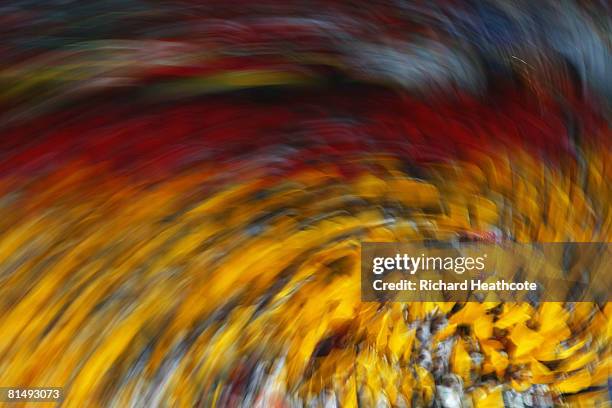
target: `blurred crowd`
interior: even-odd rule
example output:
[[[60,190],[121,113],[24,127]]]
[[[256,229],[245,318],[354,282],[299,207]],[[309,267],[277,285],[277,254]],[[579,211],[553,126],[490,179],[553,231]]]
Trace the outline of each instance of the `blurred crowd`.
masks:
[[[612,235],[610,179],[611,6],[605,1],[378,1],[374,2],[96,1],[16,1],[0,5],[0,353],[0,386],[63,387],[66,407],[383,407],[592,407],[609,405],[611,306],[609,302],[568,302],[376,303],[360,302],[359,243],[481,240],[494,243],[609,242]]]

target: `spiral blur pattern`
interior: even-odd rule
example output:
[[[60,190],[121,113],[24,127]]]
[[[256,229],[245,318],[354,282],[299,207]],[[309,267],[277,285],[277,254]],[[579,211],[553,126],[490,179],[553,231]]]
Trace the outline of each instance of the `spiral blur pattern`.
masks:
[[[0,387],[63,387],[65,407],[495,407],[610,406],[611,303],[366,303],[360,301],[359,246],[362,241],[393,242],[480,240],[491,242],[611,242],[610,184],[611,14],[607,2],[540,1],[341,2],[145,1],[20,1],[1,5],[0,132]]]

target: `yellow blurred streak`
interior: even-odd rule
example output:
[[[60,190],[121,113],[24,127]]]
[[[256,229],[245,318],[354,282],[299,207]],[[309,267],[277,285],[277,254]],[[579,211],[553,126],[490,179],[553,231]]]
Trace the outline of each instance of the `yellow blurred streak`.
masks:
[[[425,405],[430,405],[433,399],[435,392],[435,383],[431,373],[426,369],[420,365],[416,365],[415,368],[420,389],[422,398]]]
[[[490,390],[479,388],[474,391],[472,400],[475,408],[496,408],[504,406],[504,403],[502,393],[502,387],[498,386]]]
[[[517,324],[522,323],[530,319],[533,312],[532,308],[529,304],[525,303],[519,304],[503,304],[503,312],[499,318],[494,325],[497,328],[502,329],[506,329],[511,327]]]
[[[466,343],[460,339],[456,341],[454,346],[451,358],[451,364],[453,372],[463,379],[463,380],[466,385],[470,385],[472,383],[471,376],[471,369],[472,361],[468,352],[466,348]]]
[[[529,329],[525,324],[519,323],[512,329],[509,337],[512,342],[517,346],[513,356],[517,358],[524,356],[536,349],[544,340],[544,337],[534,331]]]
[[[465,163],[436,170],[462,180],[460,184],[416,181],[404,175],[392,159],[383,161],[390,174],[362,174],[346,185],[334,169],[302,171],[274,186],[260,182],[256,171],[249,180],[227,185],[213,193],[186,194],[212,175],[188,176],[147,192],[136,186],[117,187],[109,201],[84,195],[56,205],[63,210],[47,211],[63,195],[77,194],[91,171],[69,177],[49,190],[40,186],[27,210],[31,216],[11,220],[12,227],[0,238],[0,265],[17,260],[17,252],[38,238],[44,248],[38,256],[23,263],[3,282],[2,295],[19,293],[18,299],[2,301],[0,352],[3,383],[71,385],[66,405],[74,407],[87,400],[91,406],[104,406],[111,368],[117,363],[133,364],[148,332],[163,328],[142,371],[151,377],[159,370],[171,349],[196,327],[202,327],[197,339],[186,346],[183,357],[169,380],[169,392],[180,406],[189,406],[203,393],[215,395],[205,403],[220,404],[222,384],[237,361],[246,356],[274,359],[284,355],[287,364],[280,378],[290,390],[339,389],[343,406],[356,406],[358,401],[376,401],[382,391],[392,403],[415,396],[427,404],[436,392],[431,374],[417,362],[419,348],[425,347],[411,324],[444,315],[449,323],[431,336],[432,345],[454,338],[450,366],[468,385],[477,371],[470,355],[476,344],[484,354],[483,373],[495,373],[499,382],[519,367],[526,376],[504,385],[524,390],[535,384],[553,384],[556,393],[573,393],[594,385],[604,385],[609,372],[609,340],[612,335],[610,303],[602,311],[593,303],[543,303],[537,310],[527,304],[467,303],[364,304],[360,302],[358,244],[362,237],[393,241],[484,229],[489,225],[503,223],[522,241],[545,237],[550,240],[609,237],[609,227],[593,232],[593,207],[610,206],[577,186],[567,175],[553,174],[554,189],[543,189],[542,165],[529,156],[520,156],[521,165],[531,169],[514,175],[507,157],[484,159],[476,167]],[[344,195],[366,199],[371,205],[389,199],[415,211],[410,218],[388,226],[381,210],[337,211]],[[244,228],[263,214],[284,206],[295,209],[296,216],[280,216],[270,221],[260,233],[247,237]],[[501,398],[502,386],[477,389],[472,395],[475,406],[497,406]],[[24,288],[32,268],[55,254],[58,262],[47,267],[32,288]],[[593,189],[601,194],[607,187],[599,166],[588,170]],[[124,383],[116,400],[126,404],[139,389],[134,380]],[[116,299],[99,311],[98,306],[126,284],[137,296]],[[317,357],[316,348],[329,339],[342,338],[343,345]],[[257,77],[228,79],[235,87],[250,81],[271,82],[279,78]],[[458,326],[471,326],[470,341],[457,336]],[[528,224],[542,225],[542,211],[548,212],[549,225],[545,229]],[[254,305],[268,295],[267,305],[256,313]],[[264,189],[274,192],[254,201],[253,195]],[[231,305],[225,317],[213,319],[216,313]],[[171,223],[160,223],[166,215],[178,213]],[[479,186],[488,184],[494,191],[487,194]],[[271,293],[267,293],[281,278],[286,279]],[[322,213],[330,214],[325,218],[308,220]],[[557,362],[552,370],[542,363]],[[73,240],[62,241],[63,233]],[[442,212],[428,213],[432,207]]]
[[[587,370],[581,370],[575,374],[553,384],[552,385],[553,389],[560,393],[574,393],[586,388],[591,385],[591,376]]]

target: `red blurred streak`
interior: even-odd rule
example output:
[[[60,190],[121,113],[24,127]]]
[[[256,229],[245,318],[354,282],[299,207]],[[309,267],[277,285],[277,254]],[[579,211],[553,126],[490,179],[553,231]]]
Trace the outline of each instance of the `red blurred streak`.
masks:
[[[112,162],[119,169],[159,161],[154,165],[161,171],[172,171],[197,157],[220,161],[281,145],[295,148],[292,161],[295,165],[315,160],[335,160],[365,152],[387,152],[414,162],[444,161],[454,159],[470,159],[470,151],[494,151],[517,144],[537,155],[546,155],[551,161],[572,157],[573,153],[560,107],[549,102],[546,106],[528,102],[523,95],[513,92],[501,98],[494,104],[466,98],[450,102],[432,104],[374,88],[351,93],[341,94],[331,91],[297,94],[264,101],[240,94],[204,97],[192,102],[182,102],[177,105],[130,105],[103,102],[73,108],[39,118],[4,131],[1,140],[0,174],[31,174],[78,157],[91,162]],[[576,107],[590,113],[587,124],[594,135],[609,135],[604,122],[588,110],[588,105],[576,102]]]

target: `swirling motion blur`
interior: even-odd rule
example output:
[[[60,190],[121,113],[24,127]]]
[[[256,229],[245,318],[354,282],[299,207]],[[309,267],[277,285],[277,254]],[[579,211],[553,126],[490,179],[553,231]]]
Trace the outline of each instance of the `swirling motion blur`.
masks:
[[[612,305],[608,303],[361,303],[358,244],[363,241],[474,240],[532,242],[609,242],[611,236],[610,187],[610,11],[606,3],[497,1],[430,4],[382,1],[357,7],[339,3],[267,2],[47,2],[46,6],[20,0],[3,8],[0,84],[0,284],[0,386],[64,386],[66,406],[261,406],[476,406],[591,406],[608,401]]]

